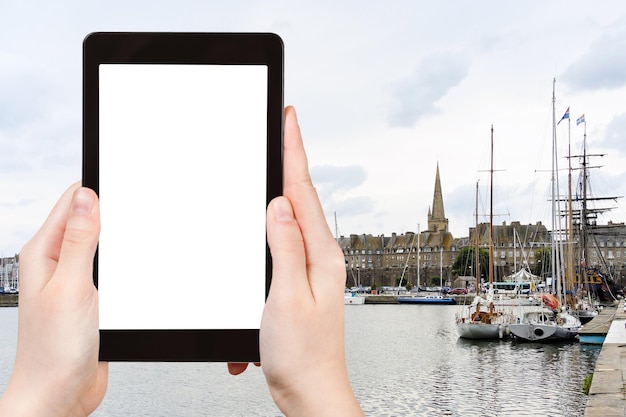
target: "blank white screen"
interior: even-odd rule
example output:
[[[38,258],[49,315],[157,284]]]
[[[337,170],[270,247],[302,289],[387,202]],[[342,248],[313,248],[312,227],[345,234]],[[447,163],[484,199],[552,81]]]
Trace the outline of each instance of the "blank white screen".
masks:
[[[259,329],[265,299],[265,246],[267,107],[267,67],[263,65],[196,65],[100,64],[99,71],[99,189],[102,225],[99,246],[98,277],[100,329]]]

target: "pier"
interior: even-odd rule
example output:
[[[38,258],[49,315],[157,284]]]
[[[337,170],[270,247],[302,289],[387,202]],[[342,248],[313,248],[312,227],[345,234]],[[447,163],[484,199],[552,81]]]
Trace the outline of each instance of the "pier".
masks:
[[[0,307],[17,307],[18,305],[18,295],[16,294],[1,294],[0,297]]]
[[[617,308],[606,308],[595,318],[585,326],[590,328],[582,330],[592,334],[600,334],[604,331],[606,336],[602,345],[602,349],[596,363],[584,417],[603,417],[626,416],[626,327],[626,313],[624,313],[624,300],[622,300]]]
[[[413,294],[378,294],[376,295],[365,295],[365,304],[398,304],[397,297],[411,297]],[[475,295],[471,294],[472,295],[448,295],[455,300],[457,304],[469,304],[473,300]],[[422,292],[421,295],[425,295],[429,293]],[[437,293],[431,293],[434,294],[439,294]]]
[[[618,311],[623,313],[623,308],[617,309],[615,305],[614,307],[606,307],[595,317],[589,323],[585,324],[579,334],[581,344],[603,344],[605,338],[608,333],[612,323],[615,318]]]

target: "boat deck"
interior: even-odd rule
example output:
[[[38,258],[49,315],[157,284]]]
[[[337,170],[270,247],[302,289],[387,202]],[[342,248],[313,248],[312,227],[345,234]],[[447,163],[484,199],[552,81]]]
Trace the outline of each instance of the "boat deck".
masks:
[[[596,331],[600,332],[608,325],[604,342],[599,356],[597,360],[584,416],[591,417],[626,416],[626,326],[626,314],[623,309],[625,300],[621,300],[617,309],[611,308],[612,312],[603,315],[599,315],[586,325],[592,324],[596,319],[606,316],[612,317],[612,320],[599,320]],[[600,321],[604,322],[601,327]]]

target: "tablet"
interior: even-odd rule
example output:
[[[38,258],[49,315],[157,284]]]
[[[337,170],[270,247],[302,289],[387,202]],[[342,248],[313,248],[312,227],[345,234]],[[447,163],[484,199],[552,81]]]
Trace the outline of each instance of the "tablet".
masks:
[[[94,262],[94,281],[99,293],[100,361],[210,361],[259,362],[259,331],[262,314],[271,279],[271,260],[266,239],[265,214],[268,201],[282,193],[283,41],[272,33],[92,33],[83,42],[83,184],[99,194],[101,213],[101,234]]]

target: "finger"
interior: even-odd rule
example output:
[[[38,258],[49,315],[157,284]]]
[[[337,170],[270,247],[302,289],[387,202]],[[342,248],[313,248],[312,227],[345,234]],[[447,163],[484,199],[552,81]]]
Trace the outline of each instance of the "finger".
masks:
[[[284,195],[288,197],[292,204],[297,221],[302,231],[306,253],[307,262],[310,267],[325,270],[329,268],[345,268],[343,256],[331,233],[327,223],[316,191],[310,178],[307,159],[294,107],[287,107],[285,111],[284,166]],[[326,279],[324,284],[331,284],[335,287],[343,287],[344,282],[333,282]],[[319,276],[323,279],[328,276],[337,276],[337,274],[321,273],[312,277]]]
[[[308,163],[294,107],[287,107],[285,111],[284,163],[284,195],[289,198],[294,207],[295,215],[303,231],[304,236],[310,236],[311,244],[320,240],[325,241],[330,234],[317,193],[312,183],[309,172]],[[321,222],[325,225],[322,229],[318,229]]]
[[[334,240],[326,222],[324,214],[316,191],[310,178],[307,159],[294,107],[287,107],[285,111],[284,165],[284,195],[289,198],[294,208],[295,216],[302,230],[307,250],[307,257],[309,262],[323,262],[323,258],[330,241]]]
[[[228,370],[231,375],[238,375],[242,373],[247,369],[248,365],[248,363],[230,363],[230,362],[226,365],[228,366]]]
[[[58,275],[67,281],[75,280],[75,282],[68,282],[68,289],[75,285],[77,289],[80,284],[84,284],[84,276],[92,277],[93,261],[100,231],[99,206],[97,196],[93,190],[86,188],[77,188],[74,193],[71,201],[57,267]]]
[[[267,212],[267,233],[268,243],[272,257],[272,281],[268,301],[273,304],[284,305],[297,301],[301,301],[311,297],[311,291],[306,272],[306,259],[303,238],[298,224],[295,219],[293,209],[289,200],[285,197],[277,197],[270,202]]]
[[[39,230],[23,248],[20,253],[22,260],[22,276],[29,278],[20,283],[22,293],[34,293],[45,285],[50,278],[57,265],[71,201],[73,194],[80,185],[78,182],[70,186],[59,199],[48,216],[46,220]]]

